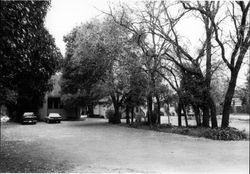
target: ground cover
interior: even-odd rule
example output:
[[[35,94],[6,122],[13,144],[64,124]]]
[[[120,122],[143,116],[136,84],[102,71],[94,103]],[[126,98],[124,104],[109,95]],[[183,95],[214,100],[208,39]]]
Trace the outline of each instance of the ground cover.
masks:
[[[136,123],[128,125],[123,123],[121,124],[124,126],[140,129],[150,130],[162,132],[179,134],[183,135],[187,135],[197,137],[202,137],[211,139],[216,140],[249,140],[249,134],[247,134],[244,130],[242,131],[235,128],[231,127],[225,129],[217,128],[207,128],[191,126],[189,127],[180,127],[167,124],[162,124],[159,126],[151,126],[151,127],[144,123]]]

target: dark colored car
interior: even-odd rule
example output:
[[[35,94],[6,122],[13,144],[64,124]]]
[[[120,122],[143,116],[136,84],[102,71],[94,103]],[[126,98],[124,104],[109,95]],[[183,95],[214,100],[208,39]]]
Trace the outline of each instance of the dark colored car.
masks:
[[[62,118],[60,115],[61,114],[55,113],[48,113],[50,114],[46,117],[45,118],[45,122],[50,123],[50,122],[59,123],[61,122]]]
[[[22,122],[24,125],[25,123],[30,124],[36,124],[37,122],[37,116],[35,116],[33,112],[25,112],[22,117],[21,123]]]

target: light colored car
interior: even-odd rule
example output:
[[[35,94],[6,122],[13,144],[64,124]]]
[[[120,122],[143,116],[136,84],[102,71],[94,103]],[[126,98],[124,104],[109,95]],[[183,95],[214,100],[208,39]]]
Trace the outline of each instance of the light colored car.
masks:
[[[80,118],[80,120],[86,120],[87,116],[88,115],[81,115]]]
[[[22,121],[21,119],[22,124],[28,123],[29,125],[29,123],[34,124],[38,123],[37,122],[37,116],[35,116],[33,112],[25,112],[22,117]]]
[[[48,113],[50,114],[46,117],[45,118],[45,122],[50,123],[51,122],[60,123],[62,119],[61,115],[58,113]]]
[[[10,119],[7,115],[1,115],[1,122],[8,122]]]

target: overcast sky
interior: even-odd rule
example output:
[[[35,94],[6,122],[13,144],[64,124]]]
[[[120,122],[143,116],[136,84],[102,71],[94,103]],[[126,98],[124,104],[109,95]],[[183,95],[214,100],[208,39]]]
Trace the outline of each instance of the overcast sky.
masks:
[[[88,21],[94,18],[101,18],[104,14],[98,10],[108,11],[108,2],[111,0],[52,0],[51,7],[48,12],[46,17],[45,24],[49,31],[53,36],[55,38],[56,44],[60,49],[63,55],[65,54],[65,44],[63,41],[63,36],[67,34],[76,26],[80,24]],[[197,47],[198,41],[201,35],[200,26],[199,22],[192,20],[192,22],[187,20],[182,22],[184,27],[180,27],[179,29],[182,34],[183,35],[190,40],[192,46],[191,50],[196,47]],[[240,84],[244,83],[245,79],[246,71],[246,65],[241,72],[239,78]],[[128,3],[134,2],[134,0],[123,0]],[[249,59],[247,62],[249,63]],[[188,30],[187,27],[185,27],[188,26]]]
[[[64,55],[65,51],[65,44],[63,41],[63,36],[70,32],[73,28],[75,26],[85,22],[91,19],[96,17],[100,17],[101,13],[101,12],[96,9],[96,8],[104,10],[107,8],[107,1],[105,0],[52,0],[51,5],[51,7],[47,14],[45,24],[49,31],[54,37],[56,41],[57,46],[59,47],[63,55]]]
[[[104,15],[100,10],[104,11],[108,11],[108,2],[112,2],[111,0],[52,0],[50,9],[47,14],[45,24],[49,31],[54,37],[57,45],[60,49],[64,56],[65,50],[65,44],[63,41],[63,36],[67,34],[76,26],[80,24],[90,20],[93,18],[100,18],[104,16]],[[184,27],[179,27],[179,29],[184,36],[188,38],[194,47],[200,37],[199,33],[201,28],[197,21],[192,20],[192,25],[190,25],[190,21],[186,20],[181,22],[183,26],[190,26],[188,30]],[[136,0],[122,0],[128,3],[134,3]],[[117,0],[113,2],[118,2]]]

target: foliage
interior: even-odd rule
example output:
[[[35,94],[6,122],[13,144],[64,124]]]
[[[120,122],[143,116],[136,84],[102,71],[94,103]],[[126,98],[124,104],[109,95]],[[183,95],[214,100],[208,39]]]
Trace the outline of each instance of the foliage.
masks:
[[[114,110],[110,109],[108,109],[107,111],[106,109],[105,117],[106,115],[107,119],[112,119],[112,118],[114,115]]]
[[[249,66],[247,78],[247,83],[246,87],[247,91],[247,96],[246,94],[247,98],[247,111],[249,115],[250,113],[250,68]]]
[[[226,91],[228,84],[227,78],[223,76],[221,76],[220,77],[219,72],[217,72],[212,80],[211,85],[211,93],[217,104],[222,104],[225,96]]]
[[[16,75],[21,71],[26,68],[22,65],[29,62],[32,49],[29,49],[33,46],[31,42],[36,36],[36,31],[43,26],[43,21],[49,5],[49,1],[45,2],[23,1],[2,1],[1,4],[1,26],[0,30],[1,34],[1,60],[0,67],[1,77],[1,82],[5,87],[9,88],[13,88],[15,85]],[[37,42],[33,42],[33,44]]]
[[[246,133],[244,131],[240,131],[234,128],[228,128],[222,129],[218,128],[216,129],[209,129],[204,132],[203,136],[210,139],[219,140],[239,140],[246,139],[247,137]]]
[[[146,74],[141,71],[140,68],[136,67],[132,67],[134,68],[130,70],[129,88],[131,90],[128,92],[124,101],[125,105],[132,107],[143,105],[145,104],[145,102],[147,83]]]
[[[195,74],[189,73],[188,71],[182,70],[181,82],[180,86],[181,88],[181,98],[184,104],[187,105],[191,104],[196,103],[196,105],[202,105],[204,102],[204,93],[208,90],[206,87],[202,78]],[[193,72],[195,69],[196,68],[192,68]]]
[[[55,45],[54,40],[50,34],[44,29],[40,29],[36,34],[36,38],[34,38],[36,42],[40,41],[40,44],[34,44],[32,50],[30,60],[28,65],[23,63],[23,70],[16,75],[17,79],[23,79],[15,82],[18,86],[18,92],[19,96],[18,100],[21,107],[31,107],[29,109],[36,109],[40,105],[43,100],[44,94],[52,88],[52,84],[48,83],[50,78],[55,72],[58,68],[61,57],[60,53],[57,49]]]
[[[64,39],[67,44],[67,48],[66,57],[63,68],[62,88],[63,94],[71,94],[75,96],[74,100],[78,100],[77,104],[82,105],[95,102],[103,97],[108,95],[111,97],[116,113],[117,114],[126,96],[130,91],[129,84],[130,76],[131,62],[134,58],[131,52],[131,45],[128,44],[128,36],[125,30],[108,18],[107,18],[102,22],[95,20],[74,28],[71,33],[64,37]],[[117,115],[117,123],[119,121]]]
[[[65,104],[69,105],[73,102],[77,105],[86,105],[89,103],[94,102],[102,98],[105,92],[103,84],[103,80],[105,77],[109,64],[106,58],[107,54],[103,44],[99,43],[99,35],[100,25],[99,21],[93,21],[74,28],[71,33],[64,37],[67,46],[66,57],[63,67],[63,74],[61,82],[62,92],[65,96],[63,99]],[[70,98],[69,97],[70,95],[75,96]]]
[[[149,127],[148,125],[144,124],[135,124],[131,126],[139,129],[148,129],[156,131],[164,132],[169,133],[173,133],[178,134],[191,136],[198,137],[202,137],[215,140],[220,140],[229,141],[234,140],[232,141],[244,140],[249,138],[246,133],[245,131],[241,131],[235,128],[231,128],[231,127],[223,129],[221,128],[214,128],[194,127],[179,127],[167,124],[163,124],[159,126]]]
[[[4,104],[8,106],[9,107],[13,106],[13,104],[14,106],[17,100],[17,93],[13,90],[11,90],[5,87],[0,84],[0,105]]]
[[[172,127],[171,130],[172,128],[171,132],[179,134],[188,135],[199,137],[203,137],[215,140],[238,140],[247,139],[247,136],[245,132],[244,131],[240,131],[234,128],[228,128],[224,129],[218,128],[186,128],[180,127],[182,128]]]
[[[109,123],[116,123],[116,118],[115,111],[111,109],[106,110],[106,113],[105,114],[107,118],[109,121]],[[119,111],[119,116],[121,119],[121,114]]]
[[[226,22],[233,27],[227,28],[229,29],[226,33],[222,32],[220,19],[216,18],[213,12],[207,8],[205,8],[198,3],[198,6],[196,6],[187,2],[182,2],[183,7],[189,10],[193,10],[200,13],[201,15],[206,17],[211,24],[211,28],[214,32],[214,39],[218,45],[220,50],[220,57],[230,72],[229,84],[226,92],[223,104],[222,122],[221,127],[225,128],[229,126],[229,120],[230,110],[232,99],[234,95],[237,80],[239,72],[246,54],[250,46],[250,28],[248,27],[250,22],[249,18],[250,8],[250,2],[237,1],[235,2],[226,3],[227,7],[223,12],[221,6],[220,2],[211,2],[211,6],[217,6],[216,14],[219,11],[223,13],[221,15],[225,23]],[[210,3],[206,2],[206,6]],[[222,44],[226,42],[229,44]],[[229,52],[231,54],[226,54]]]
[[[58,67],[61,56],[62,57],[58,49],[56,48],[54,40],[44,26],[44,19],[51,1],[3,1],[1,4],[1,44],[0,42],[1,49],[0,54],[1,58],[0,61],[0,85],[6,90],[10,90],[16,93],[17,110],[21,111],[28,109],[36,110],[37,108],[42,102],[44,93],[53,87],[48,82],[52,74],[54,74]]]

